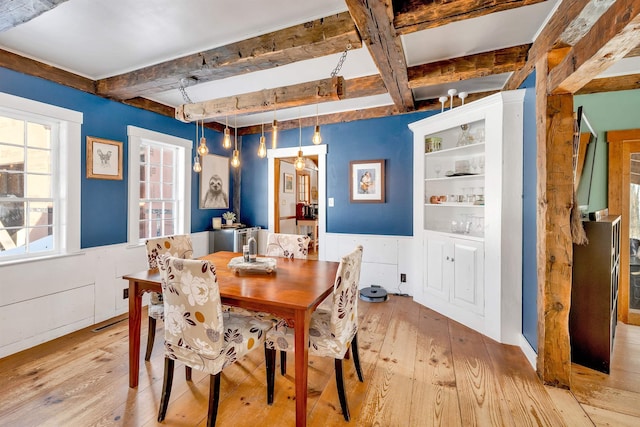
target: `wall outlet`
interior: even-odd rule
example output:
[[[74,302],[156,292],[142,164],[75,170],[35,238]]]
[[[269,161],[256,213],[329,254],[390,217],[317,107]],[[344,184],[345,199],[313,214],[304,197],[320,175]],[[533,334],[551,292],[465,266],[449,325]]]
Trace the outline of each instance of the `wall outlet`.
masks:
[[[400,279],[401,283],[405,283],[406,281],[406,275],[405,273],[401,273],[400,275]]]
[[[124,288],[123,291],[123,299],[128,299],[129,295],[129,290],[128,288]]]

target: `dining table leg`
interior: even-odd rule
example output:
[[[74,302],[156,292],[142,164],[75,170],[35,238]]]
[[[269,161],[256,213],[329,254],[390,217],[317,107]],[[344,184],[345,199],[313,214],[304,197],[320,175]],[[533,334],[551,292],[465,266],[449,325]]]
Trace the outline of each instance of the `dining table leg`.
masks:
[[[138,288],[138,282],[134,280],[130,280],[129,285],[129,387],[132,388],[138,387],[140,350],[140,333],[141,323],[142,301],[142,295]]]
[[[295,368],[296,412],[296,426],[301,427],[306,426],[307,408],[307,392],[308,370],[308,348],[310,319],[311,311],[304,310],[300,310],[295,313],[294,323],[295,341]]]

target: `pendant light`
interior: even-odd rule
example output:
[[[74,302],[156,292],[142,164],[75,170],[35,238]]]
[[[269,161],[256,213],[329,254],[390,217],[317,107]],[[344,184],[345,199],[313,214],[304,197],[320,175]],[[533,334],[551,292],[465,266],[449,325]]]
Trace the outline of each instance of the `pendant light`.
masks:
[[[231,162],[231,166],[237,169],[240,165],[239,152],[237,146],[237,116],[234,116],[235,126],[234,124],[235,130],[235,149],[234,149],[232,158]]]
[[[316,103],[316,123],[313,136],[312,141],[314,145],[319,145],[322,141],[322,139],[320,133],[320,129],[318,120],[318,103]]]
[[[264,132],[264,123],[262,123],[262,131],[260,139],[258,151],[257,153],[259,158],[263,158],[266,157],[266,148]]]
[[[272,149],[276,149],[277,147],[278,128],[278,124],[276,118],[276,101],[274,101],[274,117],[272,127]]]
[[[200,173],[202,169],[201,166],[199,159],[198,150],[197,148],[196,153],[194,160],[193,171],[197,173]],[[196,136],[195,141],[198,141],[198,124],[196,120]]]
[[[305,168],[305,161],[303,157],[303,153],[301,147],[302,136],[301,135],[301,119],[299,116],[299,147],[298,156],[294,162],[294,166],[296,170],[301,171]]]
[[[224,132],[223,142],[222,144],[224,149],[230,149],[231,147],[231,142],[230,131],[228,127],[228,114],[226,117],[226,122]]]
[[[207,155],[209,151],[207,146],[206,143],[206,139],[204,135],[204,122],[202,119],[201,124],[201,129],[202,135],[200,139],[200,143],[197,150],[199,155],[203,156]],[[196,122],[196,129],[197,127],[197,120]]]

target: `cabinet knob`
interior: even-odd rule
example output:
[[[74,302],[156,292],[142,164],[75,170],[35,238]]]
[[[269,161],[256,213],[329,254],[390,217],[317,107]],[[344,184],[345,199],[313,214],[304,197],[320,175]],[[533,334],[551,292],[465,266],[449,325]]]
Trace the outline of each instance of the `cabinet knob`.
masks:
[[[452,256],[451,261],[452,262],[454,262],[454,258]]]

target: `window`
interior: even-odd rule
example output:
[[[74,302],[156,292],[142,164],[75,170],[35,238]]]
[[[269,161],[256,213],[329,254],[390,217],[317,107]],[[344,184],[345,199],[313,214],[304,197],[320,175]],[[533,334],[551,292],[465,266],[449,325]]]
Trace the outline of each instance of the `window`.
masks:
[[[192,146],[191,141],[135,127],[129,125],[129,243],[136,244],[149,238],[190,232],[191,176],[190,162]]]
[[[0,93],[0,262],[77,252],[79,248],[79,210],[80,188],[78,178],[80,174],[81,133],[82,114],[77,112],[6,94]]]
[[[304,174],[298,173],[297,176],[298,183],[297,184],[298,202],[311,203],[310,194],[310,178],[308,174]]]

